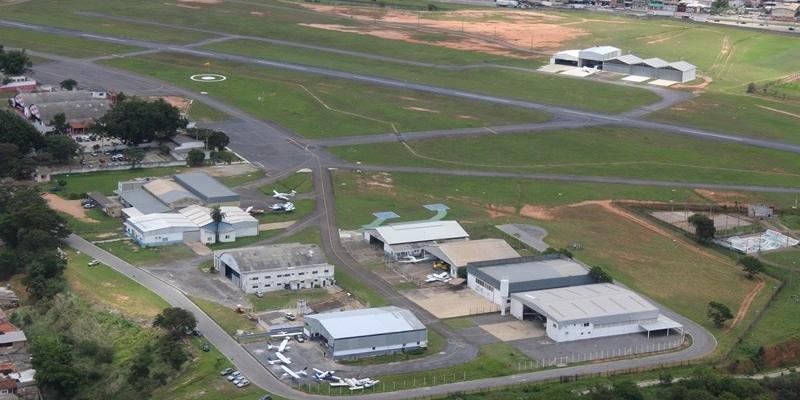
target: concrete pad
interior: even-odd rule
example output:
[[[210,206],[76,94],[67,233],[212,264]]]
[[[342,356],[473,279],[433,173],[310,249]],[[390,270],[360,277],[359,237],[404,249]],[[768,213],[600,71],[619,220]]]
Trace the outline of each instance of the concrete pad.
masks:
[[[550,246],[542,240],[547,236],[548,232],[544,229],[535,225],[521,224],[507,224],[505,225],[496,225],[498,229],[522,242],[538,251],[543,252]]]
[[[196,254],[200,256],[206,256],[211,255],[214,253],[213,252],[209,247],[204,244],[200,242],[191,242],[186,244],[193,250]]]
[[[593,69],[587,68],[574,68],[574,67],[561,73],[561,75],[571,76],[576,77],[586,77],[594,74],[599,71]]]
[[[295,224],[296,221],[292,220],[294,221],[279,222],[263,224],[258,224],[258,231],[263,231],[283,229],[287,228]]]
[[[625,77],[620,80],[631,82],[640,83],[647,81],[651,79],[650,77],[641,76],[633,75],[629,75]]]
[[[499,312],[499,307],[495,304],[487,300],[476,293],[469,289],[454,291],[448,288],[433,288],[429,289],[421,289],[406,291],[402,294],[438,318],[451,318],[484,313]]]
[[[676,84],[679,82],[668,80],[658,79],[647,83],[653,85],[664,87],[668,87]]]
[[[576,67],[554,64],[548,64],[538,68],[538,71],[550,73],[557,73],[572,69]]]
[[[541,324],[530,321],[522,321],[517,320],[512,321],[479,326],[484,330],[488,332],[502,341],[511,341],[541,337],[545,335],[545,329]]]

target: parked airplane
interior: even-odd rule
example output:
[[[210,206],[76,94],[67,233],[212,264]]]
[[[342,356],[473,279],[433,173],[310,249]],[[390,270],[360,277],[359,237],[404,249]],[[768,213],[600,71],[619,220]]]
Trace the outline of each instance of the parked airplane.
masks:
[[[277,359],[273,360],[268,358],[268,362],[271,366],[272,365],[280,363],[287,365],[291,365],[291,358],[287,357],[281,353],[275,353],[275,355]]]
[[[408,255],[397,261],[400,263],[417,263],[430,260],[432,259],[428,257],[418,258],[412,255]]]
[[[441,272],[443,273],[434,274],[430,274],[426,276],[426,278],[425,282],[428,283],[437,282],[437,281],[441,282],[445,282],[445,283],[451,280],[449,273],[445,272]]]
[[[287,347],[287,345],[290,339],[289,337],[284,337],[283,341],[277,346],[271,345],[273,344],[268,344],[268,350],[272,350],[273,348],[277,348],[277,350],[275,350],[279,353],[283,353],[282,352],[289,349],[289,347]]]
[[[325,371],[314,368],[313,367],[314,375],[315,379],[319,381],[324,380],[336,381],[340,381],[342,379],[332,375],[336,372],[332,370],[326,371]]]
[[[289,201],[290,198],[295,196],[297,191],[293,190],[291,192],[283,193],[273,189],[273,198],[285,201]]]
[[[281,365],[281,369],[282,368],[284,372],[281,376],[286,377],[288,376],[296,380],[298,380],[302,379],[301,376],[307,376],[307,372],[305,371],[309,368],[307,367],[301,370],[295,371],[293,371],[284,365]]]
[[[250,206],[245,209],[245,212],[251,215],[260,215],[265,213],[266,212],[262,209],[258,209],[253,207],[254,206]]]
[[[290,202],[285,202],[287,203],[280,203],[274,204],[269,207],[272,212],[292,212],[296,209],[294,204]]]

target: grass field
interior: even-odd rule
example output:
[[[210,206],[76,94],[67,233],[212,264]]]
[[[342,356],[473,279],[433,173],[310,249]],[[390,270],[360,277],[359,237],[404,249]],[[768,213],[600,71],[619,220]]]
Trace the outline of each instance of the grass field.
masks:
[[[195,121],[204,122],[216,122],[228,119],[228,115],[199,101],[193,101],[188,113],[189,118]]]
[[[169,306],[164,300],[144,287],[107,266],[102,264],[91,267],[87,265],[92,259],[84,254],[69,250],[68,255],[68,265],[64,275],[71,290],[83,298],[93,303],[133,318],[149,320]]]
[[[259,171],[255,171],[253,172],[231,176],[219,177],[217,178],[220,182],[229,187],[234,187],[242,185],[262,178],[266,175]]]
[[[299,194],[310,193],[313,189],[313,178],[311,173],[296,173],[274,183],[258,188],[261,192],[269,196],[273,196],[273,190],[276,190],[280,192],[289,192],[294,189]]]
[[[221,327],[227,332],[232,335],[239,330],[252,332],[261,331],[256,323],[247,319],[246,315],[237,313],[231,308],[224,306],[212,301],[193,296],[188,296],[201,310],[207,314]]]
[[[346,160],[382,165],[425,166],[443,168],[493,170],[497,171],[607,176],[660,180],[739,184],[743,183],[782,186],[797,186],[800,170],[796,154],[728,143],[713,142],[657,132],[618,127],[600,127],[521,134],[437,139],[404,143],[388,143],[332,148],[332,152]]]
[[[23,29],[0,27],[0,44],[6,47],[33,50],[65,56],[80,58],[123,53],[138,50],[138,48],[130,46],[85,39],[81,39],[51,34],[30,31]]]
[[[213,346],[209,352],[202,352],[203,339],[199,338],[191,339],[192,353],[196,356],[184,370],[167,384],[154,391],[151,398],[155,400],[216,400],[220,399],[233,400],[254,400],[266,393],[253,385],[244,388],[237,388],[220,375],[220,371],[232,366],[228,360]],[[271,396],[275,400],[282,400],[278,397]]]
[[[295,243],[293,242],[308,244],[316,244],[319,246],[321,243],[321,235],[319,229],[316,227],[311,227],[303,230],[293,235],[280,240],[280,243]]]
[[[176,260],[194,256],[195,254],[189,247],[184,244],[178,244],[165,246],[141,248],[136,244],[130,241],[117,241],[115,242],[99,243],[98,246],[120,258],[136,266],[144,266],[168,263]]]
[[[63,197],[67,197],[71,195],[81,195],[91,191],[98,191],[106,195],[112,195],[113,191],[117,189],[117,182],[144,177],[152,177],[169,176],[177,173],[189,171],[189,168],[179,167],[165,167],[163,168],[142,168],[112,171],[106,171],[75,174],[56,175],[52,177],[52,181],[64,180],[68,184],[58,194]]]
[[[407,81],[461,89],[583,109],[608,112],[620,112],[654,102],[658,99],[657,95],[640,88],[617,86],[592,80],[574,79],[552,75],[505,69],[485,69],[449,70],[411,66],[350,56],[242,40],[211,44],[208,48],[224,52],[273,59],[392,78]]]
[[[64,213],[60,213],[67,221],[67,225],[71,231],[90,241],[106,239],[112,239],[122,237],[124,233],[121,219],[109,217],[101,211],[96,209],[85,210],[86,216],[98,222],[87,222],[76,219]]]
[[[275,213],[267,212],[256,216],[260,223],[265,224],[269,223],[282,222],[302,219],[312,213],[315,209],[316,201],[311,199],[303,199],[301,200],[292,200],[292,203],[296,206],[295,211],[290,213],[280,212]]]
[[[275,121],[309,138],[357,135],[409,131],[471,127],[503,123],[544,121],[549,117],[542,112],[426,94],[422,95],[415,91],[386,88],[343,80],[246,65],[211,60],[211,67],[202,67],[208,60],[189,56],[164,53],[142,57],[108,60],[106,64],[151,76],[185,88],[206,92],[211,96],[234,105],[253,115]],[[227,75],[227,81],[212,84],[190,81],[189,76],[206,70]]]
[[[284,308],[296,308],[298,300],[304,300],[312,302],[326,298],[329,295],[327,290],[322,288],[310,289],[299,291],[287,291],[281,290],[279,291],[265,292],[263,297],[259,298],[253,295],[248,296],[249,300],[253,303],[254,311],[274,310]]]

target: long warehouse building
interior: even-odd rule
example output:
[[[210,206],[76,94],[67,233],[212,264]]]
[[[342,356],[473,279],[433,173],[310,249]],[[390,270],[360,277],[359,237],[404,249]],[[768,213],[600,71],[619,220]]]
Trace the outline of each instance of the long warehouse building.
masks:
[[[327,348],[326,353],[336,359],[350,359],[397,353],[426,348],[428,341],[426,327],[408,310],[393,306],[362,309],[348,311],[306,315],[305,320],[304,333],[313,340],[318,340]]]

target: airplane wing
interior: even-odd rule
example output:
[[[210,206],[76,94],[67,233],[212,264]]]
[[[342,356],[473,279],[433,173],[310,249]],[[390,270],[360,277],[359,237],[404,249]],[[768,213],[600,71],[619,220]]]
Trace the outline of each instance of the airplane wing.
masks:
[[[286,350],[286,349],[289,339],[288,337],[285,337],[283,341],[281,343],[277,351],[280,353]]]
[[[276,357],[283,363],[287,365],[290,365],[291,363],[291,359],[285,356],[281,353],[275,353]]]
[[[284,365],[280,366],[283,370],[285,375],[287,375],[295,379],[301,379],[301,377],[296,373]]]

